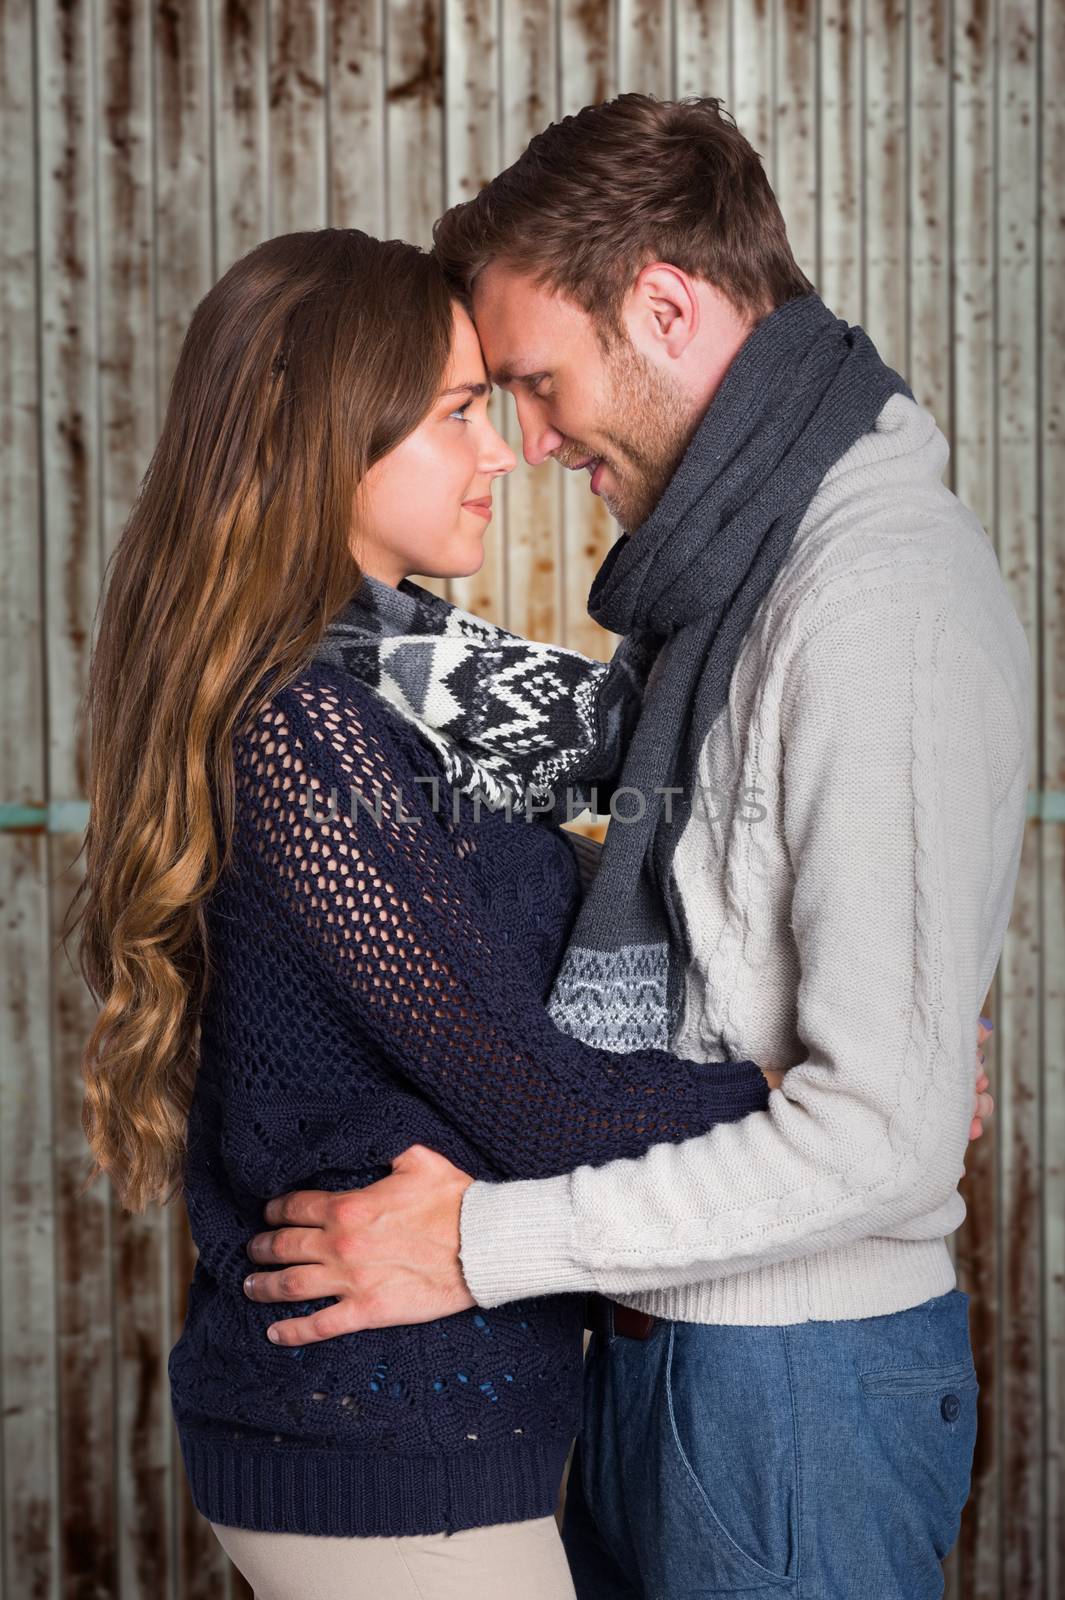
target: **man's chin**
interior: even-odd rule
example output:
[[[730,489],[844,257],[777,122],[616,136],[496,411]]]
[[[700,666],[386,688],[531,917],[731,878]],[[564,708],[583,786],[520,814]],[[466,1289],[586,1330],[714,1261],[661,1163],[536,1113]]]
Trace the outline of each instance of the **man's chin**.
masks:
[[[611,517],[626,533],[633,533],[646,519],[647,513],[625,502],[624,497],[619,498],[606,491],[601,491],[600,499]]]

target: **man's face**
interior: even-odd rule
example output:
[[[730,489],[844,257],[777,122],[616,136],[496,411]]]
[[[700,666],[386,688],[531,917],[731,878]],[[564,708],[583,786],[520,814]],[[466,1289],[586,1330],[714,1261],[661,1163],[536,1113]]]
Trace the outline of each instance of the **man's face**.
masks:
[[[622,338],[605,350],[590,316],[568,300],[501,265],[491,265],[476,278],[473,295],[474,319],[492,381],[514,394],[526,461],[537,466],[551,456],[569,469],[588,469],[592,487],[625,530],[637,529],[657,503],[681,459],[700,418],[698,408],[679,384]]]

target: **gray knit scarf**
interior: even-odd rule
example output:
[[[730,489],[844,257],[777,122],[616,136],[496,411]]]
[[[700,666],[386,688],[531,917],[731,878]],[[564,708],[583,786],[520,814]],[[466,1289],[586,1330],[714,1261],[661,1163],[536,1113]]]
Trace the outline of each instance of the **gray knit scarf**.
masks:
[[[598,870],[580,910],[547,1006],[559,1028],[590,1043],[624,1052],[650,1047],[668,1049],[682,1002],[691,946],[672,870],[673,853],[690,813],[699,752],[725,703],[739,649],[824,475],[874,423],[889,395],[910,390],[882,361],[863,330],[837,319],[814,293],[783,304],[757,325],[731,365],[659,503],[639,529],[616,540],[592,585],[588,609],[595,621],[625,636],[608,665],[508,634],[404,580],[397,590],[368,579],[322,641],[318,654],[366,679],[418,725],[442,755],[452,782],[492,798],[567,787],[578,798],[596,789],[613,816]]]

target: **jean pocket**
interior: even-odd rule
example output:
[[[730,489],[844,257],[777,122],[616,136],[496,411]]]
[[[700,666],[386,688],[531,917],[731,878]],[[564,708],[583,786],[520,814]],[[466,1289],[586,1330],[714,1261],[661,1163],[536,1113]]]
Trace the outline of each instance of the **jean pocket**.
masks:
[[[794,1409],[787,1352],[779,1329],[747,1330],[755,1337],[739,1348],[738,1341],[716,1341],[711,1329],[672,1325],[665,1367],[665,1391],[680,1523],[686,1525],[685,1538],[702,1581],[716,1593],[793,1587],[798,1557],[798,1479]],[[743,1355],[738,1367],[732,1371],[730,1357]]]
[[[858,1374],[865,1407],[861,1428],[867,1451],[878,1461],[881,1473],[902,1484],[920,1485],[920,1494],[912,1493],[896,1511],[897,1532],[908,1523],[908,1536],[916,1549],[923,1545],[943,1561],[957,1539],[962,1512],[969,1494],[977,1425],[977,1376],[971,1358],[956,1363],[866,1371]]]
[[[868,1395],[920,1395],[940,1390],[945,1394],[956,1389],[977,1386],[977,1377],[972,1361],[942,1366],[904,1367],[859,1373],[861,1389]]]

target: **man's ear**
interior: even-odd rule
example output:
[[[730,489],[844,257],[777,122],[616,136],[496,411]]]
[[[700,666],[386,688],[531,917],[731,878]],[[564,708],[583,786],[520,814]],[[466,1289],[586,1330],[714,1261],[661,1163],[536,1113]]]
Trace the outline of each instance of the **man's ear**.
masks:
[[[701,306],[693,281],[683,270],[667,263],[657,262],[642,268],[622,307],[623,319],[634,347],[645,355],[678,359],[698,335],[701,319]]]

